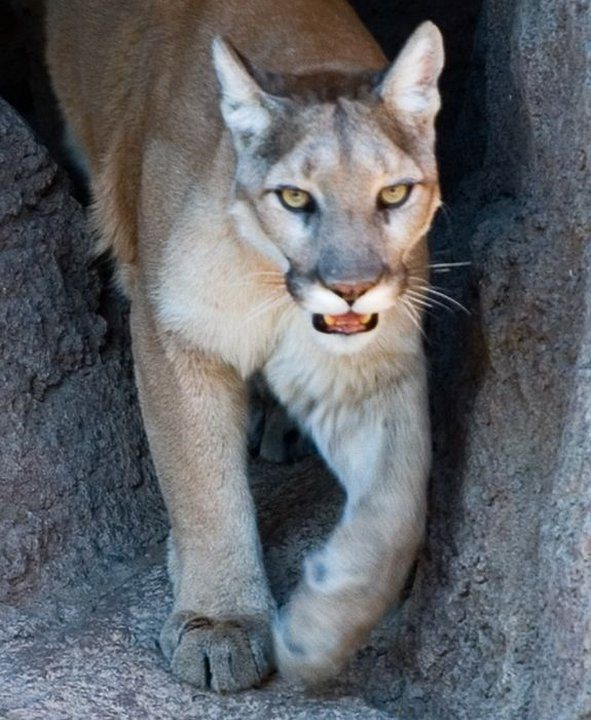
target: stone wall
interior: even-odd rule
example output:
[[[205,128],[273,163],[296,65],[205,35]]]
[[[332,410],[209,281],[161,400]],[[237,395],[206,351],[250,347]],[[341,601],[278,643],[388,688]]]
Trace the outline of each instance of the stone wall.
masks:
[[[91,242],[82,209],[69,195],[69,183],[20,117],[0,98],[0,537],[0,601],[16,606],[38,597],[97,590],[103,577],[165,535],[164,516],[140,420],[132,374],[132,365],[123,307],[103,285],[92,257]]]
[[[479,21],[470,94],[454,145],[467,156],[465,176],[450,200],[453,236],[436,236],[435,248],[454,260],[472,256],[471,280],[448,283],[451,291],[463,292],[473,316],[459,327],[444,318],[432,323],[432,356],[436,449],[428,543],[404,617],[397,644],[388,660],[398,696],[393,705],[405,717],[444,720],[581,720],[591,715],[589,620],[591,613],[590,532],[591,528],[591,360],[589,201],[589,3],[547,0],[539,3],[486,0]],[[484,124],[471,136],[471,123],[480,118]],[[483,159],[475,168],[471,156]]]

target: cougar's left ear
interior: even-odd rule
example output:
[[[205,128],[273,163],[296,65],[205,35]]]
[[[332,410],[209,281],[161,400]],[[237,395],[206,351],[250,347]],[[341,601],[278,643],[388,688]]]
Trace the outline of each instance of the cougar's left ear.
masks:
[[[213,40],[212,50],[214,67],[221,87],[221,112],[226,125],[236,141],[245,136],[260,135],[264,133],[271,123],[271,112],[274,99],[264,92],[252,76],[238,54],[227,41],[218,37]]]
[[[428,21],[420,25],[405,44],[378,87],[378,93],[391,112],[409,121],[432,121],[440,108],[440,98],[437,86],[438,79],[444,64],[444,53],[442,36],[436,25]]]

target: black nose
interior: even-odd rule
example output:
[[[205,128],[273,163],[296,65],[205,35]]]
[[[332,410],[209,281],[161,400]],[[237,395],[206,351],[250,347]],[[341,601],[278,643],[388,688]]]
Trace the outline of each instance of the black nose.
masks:
[[[327,284],[328,288],[351,304],[367,291],[376,285],[376,282],[342,283]]]

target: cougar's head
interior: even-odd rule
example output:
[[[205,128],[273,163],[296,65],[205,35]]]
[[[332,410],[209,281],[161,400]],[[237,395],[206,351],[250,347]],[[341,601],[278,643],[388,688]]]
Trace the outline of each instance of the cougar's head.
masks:
[[[216,38],[213,48],[214,64],[221,87],[221,113],[233,139],[236,156],[235,192],[230,210],[241,237],[271,259],[285,275],[286,289],[309,318],[313,330],[339,337],[341,343],[362,332],[371,336],[382,315],[389,311],[425,272],[426,255],[424,238],[440,200],[434,145],[434,120],[440,105],[437,83],[443,64],[443,48],[440,33],[429,21],[416,30],[391,66],[381,73],[369,72],[350,74],[327,72],[303,76],[270,74],[254,68],[225,42]]]

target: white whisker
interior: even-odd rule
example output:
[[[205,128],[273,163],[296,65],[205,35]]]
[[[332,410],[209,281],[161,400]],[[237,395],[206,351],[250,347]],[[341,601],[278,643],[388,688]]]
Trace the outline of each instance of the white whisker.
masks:
[[[468,261],[464,261],[466,262],[433,263],[425,265],[424,267],[429,270],[433,273],[448,273],[455,269],[463,267],[468,267],[472,265],[472,263]],[[420,269],[420,267],[408,267],[407,269],[412,272]]]
[[[418,304],[426,308],[433,308],[433,306],[430,302],[425,299],[423,295],[416,293],[409,289],[404,293],[410,296],[410,298]]]
[[[243,280],[236,282],[228,282],[224,283],[224,288],[244,287],[248,286],[255,287],[262,285],[266,287],[285,287],[285,284],[282,282],[277,282],[270,279],[265,279],[257,281],[255,284],[254,282],[247,280]]]
[[[427,314],[430,316],[434,316],[435,305],[431,301],[427,301],[424,296],[416,293],[412,293],[407,290],[406,292],[407,298],[411,306],[415,309],[417,313],[422,313]],[[445,307],[448,311],[449,308]]]
[[[470,266],[472,263],[468,261],[464,262],[440,263],[428,264],[427,267],[432,268],[444,268],[463,267]]]
[[[430,285],[427,289],[428,292],[441,298],[451,303],[459,309],[469,315],[471,314],[469,310],[461,303],[445,293],[441,292],[441,288],[437,289]],[[430,300],[435,301],[431,297]]]
[[[432,303],[432,307],[434,305],[442,308],[449,312],[453,311],[449,306],[430,296],[428,302],[429,302]],[[425,302],[427,302],[424,298],[426,297],[425,293],[431,289],[427,287],[419,288],[421,298]],[[412,291],[406,289],[406,293],[408,294]]]
[[[264,313],[269,312],[289,300],[289,296],[282,293],[281,295],[275,295],[265,299],[249,312],[245,321],[250,322]]]
[[[271,296],[267,297],[251,309],[248,313],[246,318],[250,319],[259,315],[260,313],[265,311],[277,303],[281,296],[275,295]]]
[[[257,271],[249,273],[246,274],[246,277],[251,277],[262,275],[279,275],[283,276],[282,272],[278,270],[267,270],[265,271]]]
[[[409,318],[413,324],[419,331],[424,339],[427,340],[426,336],[418,318],[414,314],[414,308],[408,304],[409,301],[403,296],[401,296],[402,308],[406,313]]]
[[[412,288],[423,288],[431,286],[426,280],[418,276],[409,275],[407,280],[411,281],[410,286]]]
[[[406,298],[406,304],[409,309],[413,314],[417,320],[422,326],[422,313],[421,309],[416,307],[412,298]]]

